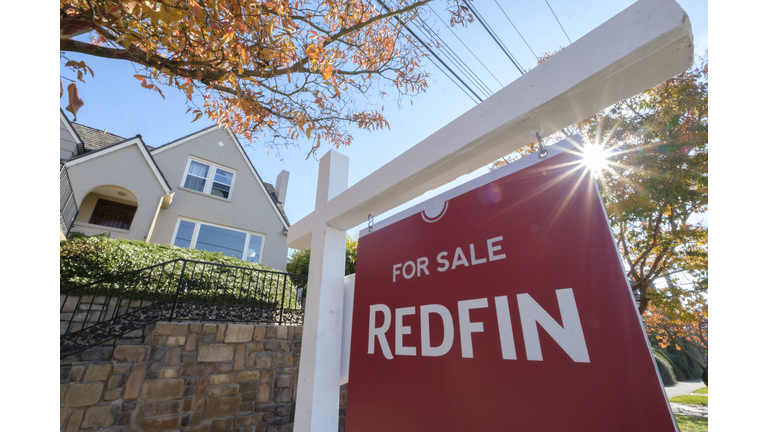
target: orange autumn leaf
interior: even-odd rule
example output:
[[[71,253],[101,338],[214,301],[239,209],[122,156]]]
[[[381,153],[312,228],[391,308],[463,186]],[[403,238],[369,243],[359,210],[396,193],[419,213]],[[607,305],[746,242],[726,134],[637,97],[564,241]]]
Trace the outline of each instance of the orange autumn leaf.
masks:
[[[69,103],[65,109],[73,114],[74,118],[73,121],[77,121],[77,111],[85,104],[79,96],[79,92],[75,83],[71,83],[67,88],[68,96]]]

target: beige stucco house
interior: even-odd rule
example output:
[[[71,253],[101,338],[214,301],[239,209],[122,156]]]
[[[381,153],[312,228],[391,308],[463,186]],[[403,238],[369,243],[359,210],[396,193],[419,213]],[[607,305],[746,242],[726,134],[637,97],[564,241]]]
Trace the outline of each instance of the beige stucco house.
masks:
[[[287,257],[286,235],[289,224],[284,208],[289,173],[283,170],[277,177],[275,186],[262,181],[237,138],[229,129],[213,126],[156,148],[145,145],[140,135],[132,138],[124,138],[69,121],[62,110],[61,115],[60,152],[62,176],[62,229],[93,235],[107,233],[113,238],[127,238],[221,252],[245,260],[264,264],[279,270],[285,270]],[[68,202],[76,207],[76,212],[69,211],[65,217],[65,191],[69,187],[71,191]]]

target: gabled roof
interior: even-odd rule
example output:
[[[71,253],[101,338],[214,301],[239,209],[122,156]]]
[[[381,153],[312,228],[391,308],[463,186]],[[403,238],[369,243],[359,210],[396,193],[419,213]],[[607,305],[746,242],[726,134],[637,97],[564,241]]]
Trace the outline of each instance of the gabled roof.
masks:
[[[284,203],[280,202],[277,197],[276,192],[273,185],[269,183],[263,183],[268,193],[274,202],[276,203],[279,210],[284,219],[288,222],[288,217],[284,210]],[[290,223],[287,224],[290,226]]]
[[[136,137],[113,143],[100,148],[100,149],[91,151],[75,157],[66,161],[65,166],[70,167],[82,163],[125,148],[135,144],[144,157],[157,179],[161,186],[164,190],[166,195],[170,194],[172,190],[170,185],[149,151],[149,147],[144,144],[140,135],[137,135]]]
[[[96,151],[114,144],[125,141],[126,138],[119,136],[97,129],[77,123],[72,123],[73,127],[82,140],[84,144],[86,152],[92,151]],[[153,147],[145,145],[149,151],[153,150]]]
[[[75,140],[76,145],[79,153],[83,153],[87,150],[85,150],[83,141],[75,129],[73,123],[69,121],[68,117],[67,117],[64,112],[60,107],[60,118],[63,122],[68,131],[72,136]]]
[[[110,134],[100,130],[76,123],[71,124],[84,143],[86,151],[91,151],[98,150],[113,144],[125,141],[126,138],[111,134]]]
[[[272,205],[273,209],[284,223],[284,229],[290,228],[290,223],[282,205],[278,200],[272,185],[263,181],[254,166],[250,159],[245,152],[244,148],[235,135],[228,127],[223,127],[234,142],[244,160],[247,162],[249,168]],[[166,144],[160,146],[151,150],[151,154],[156,154],[183,144],[204,135],[219,129],[218,125],[214,125],[183,137]]]
[[[184,143],[198,137],[206,134],[214,130],[219,130],[218,126],[214,125],[195,132],[187,135],[170,142],[162,145],[153,149],[153,153],[159,153],[163,151]]]

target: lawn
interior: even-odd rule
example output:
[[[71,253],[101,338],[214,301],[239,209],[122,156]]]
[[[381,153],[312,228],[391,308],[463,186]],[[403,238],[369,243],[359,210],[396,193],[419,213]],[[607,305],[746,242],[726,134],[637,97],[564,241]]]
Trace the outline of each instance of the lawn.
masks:
[[[699,417],[690,416],[676,415],[676,419],[680,430],[680,432],[708,432],[708,419]]]
[[[694,393],[699,394],[707,394],[708,396],[708,387],[705,387],[698,390],[694,391]]]
[[[669,401],[672,402],[694,405],[708,406],[708,396],[690,395],[683,395],[670,398]]]

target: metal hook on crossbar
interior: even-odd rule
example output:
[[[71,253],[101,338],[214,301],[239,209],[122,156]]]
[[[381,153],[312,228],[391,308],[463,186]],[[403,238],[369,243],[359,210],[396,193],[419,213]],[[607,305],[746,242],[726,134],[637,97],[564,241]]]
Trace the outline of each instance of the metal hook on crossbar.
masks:
[[[548,152],[544,147],[540,135],[537,131],[536,133],[536,137],[538,141],[539,153],[539,157],[540,159],[544,159],[548,156]]]
[[[532,135],[533,135],[537,138],[539,150],[539,158],[544,159],[547,157],[548,153],[543,144],[541,136],[543,132],[541,126],[537,124],[531,131]]]
[[[368,218],[368,231],[371,232],[372,232],[373,228],[374,220],[372,213],[369,213]]]

